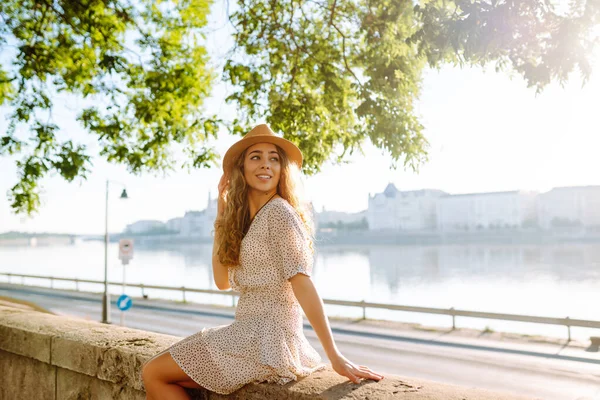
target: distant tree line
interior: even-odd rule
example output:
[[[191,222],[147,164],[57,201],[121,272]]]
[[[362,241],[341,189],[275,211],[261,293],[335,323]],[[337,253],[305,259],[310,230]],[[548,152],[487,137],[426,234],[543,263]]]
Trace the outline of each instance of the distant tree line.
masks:
[[[119,235],[125,237],[150,236],[163,235],[172,235],[179,234],[179,231],[169,229],[166,227],[156,227],[140,232],[125,232]]]
[[[324,223],[319,225],[320,230],[322,228],[333,229],[343,231],[353,231],[368,230],[369,228],[368,224],[367,219],[363,217],[360,221],[347,222],[339,221]]]

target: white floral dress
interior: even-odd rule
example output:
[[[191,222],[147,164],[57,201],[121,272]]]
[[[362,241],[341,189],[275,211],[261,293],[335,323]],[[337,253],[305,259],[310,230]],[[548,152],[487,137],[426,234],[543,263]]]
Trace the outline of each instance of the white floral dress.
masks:
[[[271,200],[258,211],[241,244],[239,268],[229,268],[229,281],[232,288],[240,293],[234,322],[229,325],[207,328],[176,343],[167,350],[183,371],[202,387],[220,394],[228,394],[251,382],[267,382],[284,384],[324,368],[319,355],[304,336],[301,308],[294,295],[289,279],[298,273],[310,276],[314,259],[308,244],[308,235],[301,219],[294,209],[285,199],[278,197]]]

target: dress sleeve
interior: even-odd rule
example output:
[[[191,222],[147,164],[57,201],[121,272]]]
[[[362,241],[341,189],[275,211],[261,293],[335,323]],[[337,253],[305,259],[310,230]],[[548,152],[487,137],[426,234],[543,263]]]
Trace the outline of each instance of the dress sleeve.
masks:
[[[290,205],[283,204],[274,208],[270,216],[269,232],[271,247],[274,254],[279,264],[281,273],[284,280],[288,280],[298,273],[311,276],[313,264],[313,254],[309,244],[310,237],[300,217]]]

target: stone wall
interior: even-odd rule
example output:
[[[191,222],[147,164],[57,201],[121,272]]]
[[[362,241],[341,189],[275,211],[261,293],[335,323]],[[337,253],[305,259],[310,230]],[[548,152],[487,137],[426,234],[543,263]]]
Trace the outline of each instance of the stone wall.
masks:
[[[140,375],[143,362],[181,338],[42,313],[36,311],[0,306],[0,400],[34,399],[39,400],[77,400],[92,399],[141,400],[146,398]],[[194,399],[422,399],[463,400],[514,399],[518,397],[413,379],[389,376],[379,382],[365,381],[357,385],[329,370],[314,373],[307,378],[283,386],[272,384],[250,384],[227,397],[199,391],[189,391]]]

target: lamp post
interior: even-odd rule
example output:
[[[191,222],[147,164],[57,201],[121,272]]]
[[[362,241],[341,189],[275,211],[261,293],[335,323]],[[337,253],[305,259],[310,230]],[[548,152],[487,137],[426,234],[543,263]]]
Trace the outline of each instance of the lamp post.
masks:
[[[111,324],[110,313],[110,296],[108,290],[108,250],[109,236],[108,232],[109,194],[109,184],[110,182],[125,186],[123,183],[106,180],[106,194],[105,217],[105,234],[104,257],[104,264],[105,268],[104,273],[104,290],[102,302],[102,323]],[[127,193],[125,187],[121,194],[120,199],[128,199]]]

